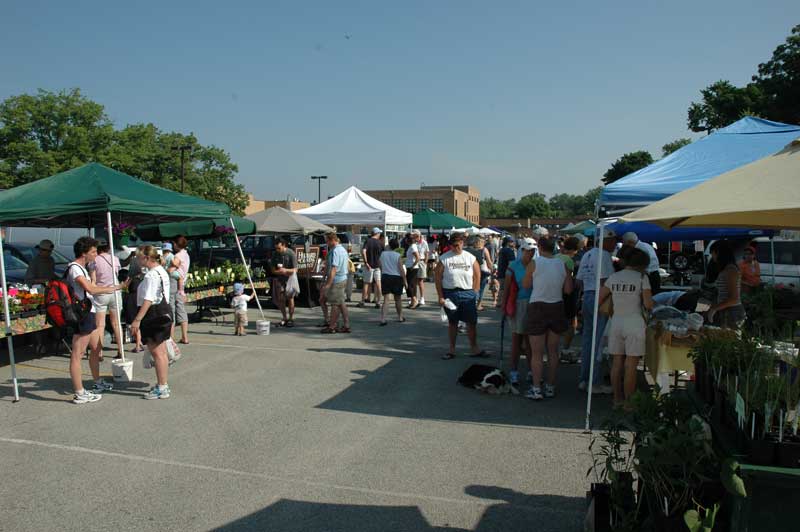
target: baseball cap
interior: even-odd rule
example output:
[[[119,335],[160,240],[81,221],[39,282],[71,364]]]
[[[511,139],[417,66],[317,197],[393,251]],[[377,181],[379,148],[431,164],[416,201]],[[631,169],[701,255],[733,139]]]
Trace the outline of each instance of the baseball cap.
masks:
[[[50,250],[54,250],[54,245],[52,241],[48,239],[42,239],[36,247],[40,249]]]
[[[164,250],[173,251],[173,247],[172,243],[168,242],[164,242],[166,243],[163,243],[162,248]]]
[[[522,238],[519,243],[520,249],[525,250],[533,250],[537,249],[537,245],[534,239],[530,238]]]
[[[378,227],[374,227],[371,232],[371,234],[378,234],[382,233],[382,230]]]

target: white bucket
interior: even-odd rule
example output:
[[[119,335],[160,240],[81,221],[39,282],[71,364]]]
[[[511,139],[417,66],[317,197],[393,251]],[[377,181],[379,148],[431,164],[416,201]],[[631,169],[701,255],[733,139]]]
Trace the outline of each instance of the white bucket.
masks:
[[[133,379],[133,361],[129,359],[124,360],[112,360],[112,370],[113,380],[116,382],[131,382]]]
[[[256,320],[257,335],[270,335],[271,322],[267,320]]]

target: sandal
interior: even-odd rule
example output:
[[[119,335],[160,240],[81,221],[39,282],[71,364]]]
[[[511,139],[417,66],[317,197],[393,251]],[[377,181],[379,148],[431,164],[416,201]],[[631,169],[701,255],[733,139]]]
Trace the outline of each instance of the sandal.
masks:
[[[279,327],[285,327],[287,326],[287,322],[286,320],[282,320],[276,325]]]
[[[290,328],[294,327],[294,324],[293,319],[289,319],[288,321],[287,319],[285,326]]]
[[[491,356],[485,350],[481,350],[479,353],[468,355],[472,358],[488,358]]]
[[[330,327],[326,327],[321,330],[322,335],[323,334],[334,334],[338,331],[335,329]]]
[[[336,328],[336,332],[339,333],[351,333],[351,329],[348,327],[341,326],[341,327]]]
[[[401,323],[402,323],[406,322],[406,318],[404,317],[401,318],[397,321]]]
[[[188,341],[180,340],[179,343],[181,344],[188,345],[189,343]]]
[[[456,356],[455,354],[451,353],[447,353],[440,358],[443,360],[450,360],[455,358]]]
[[[142,346],[137,346],[132,349],[132,352],[135,353],[143,352],[144,351],[144,347]]]
[[[379,326],[387,326],[388,324],[388,322],[386,321],[381,321],[380,323],[379,321]]]

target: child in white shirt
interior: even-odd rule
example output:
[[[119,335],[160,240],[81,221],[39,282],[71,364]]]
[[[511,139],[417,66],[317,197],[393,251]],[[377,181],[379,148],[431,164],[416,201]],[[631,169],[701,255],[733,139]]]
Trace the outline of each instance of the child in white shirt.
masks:
[[[247,315],[248,302],[254,297],[254,293],[252,292],[248,295],[244,293],[244,287],[242,283],[234,283],[234,296],[232,299],[231,306],[235,311],[235,318],[234,322],[235,328],[235,335],[240,336],[245,335],[245,328],[248,324],[248,313]]]

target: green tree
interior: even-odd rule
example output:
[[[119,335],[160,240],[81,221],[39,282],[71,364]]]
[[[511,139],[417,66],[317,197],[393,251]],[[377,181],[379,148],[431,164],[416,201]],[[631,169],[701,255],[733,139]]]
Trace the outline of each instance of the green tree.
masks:
[[[771,120],[794,124],[800,124],[800,25],[795,25],[785,43],[778,46],[769,61],[758,65],[758,74],[752,77],[753,81],[758,87],[763,96],[763,116]]]
[[[480,214],[481,218],[511,218],[515,216],[516,201],[515,199],[499,200],[492,197],[489,197],[480,201]]]
[[[688,128],[695,132],[705,132],[709,133],[717,129],[725,127],[747,115],[761,115],[764,99],[760,88],[754,82],[742,88],[737,87],[725,80],[720,80],[702,90],[702,103],[693,102],[688,109]]]
[[[248,202],[245,189],[234,181],[238,168],[224,150],[215,146],[203,146],[193,134],[187,135],[175,132],[163,132],[151,123],[129,125],[120,130],[115,130],[102,105],[87,99],[77,89],[56,93],[41,90],[35,96],[27,95],[13,96],[0,103],[0,187],[13,187],[90,162],[95,161],[162,187],[179,191],[181,187],[180,153],[173,148],[189,145],[192,149],[187,153],[185,169],[185,192],[214,201],[225,202],[235,213],[242,213]]]
[[[85,98],[77,88],[69,91],[53,92],[41,90],[35,95],[21,95],[9,97],[0,104],[0,184],[6,187],[18,186],[71,168],[96,159],[99,153],[111,144],[113,133],[113,126],[102,105]]]
[[[552,196],[549,201],[550,210],[553,216],[562,217],[571,217],[585,214],[586,207],[585,203],[585,199],[583,195],[577,195],[563,193]]]
[[[651,153],[642,150],[628,153],[622,156],[616,161],[612,165],[604,174],[603,182],[607,185],[612,183],[625,176],[649,165],[654,162]]]
[[[540,193],[532,193],[521,197],[517,203],[516,208],[516,215],[523,218],[534,217],[547,217],[551,216],[551,212],[550,207],[544,194]]]
[[[665,157],[676,151],[681,148],[691,143],[691,139],[687,138],[680,138],[666,144],[662,146],[662,156]]]

